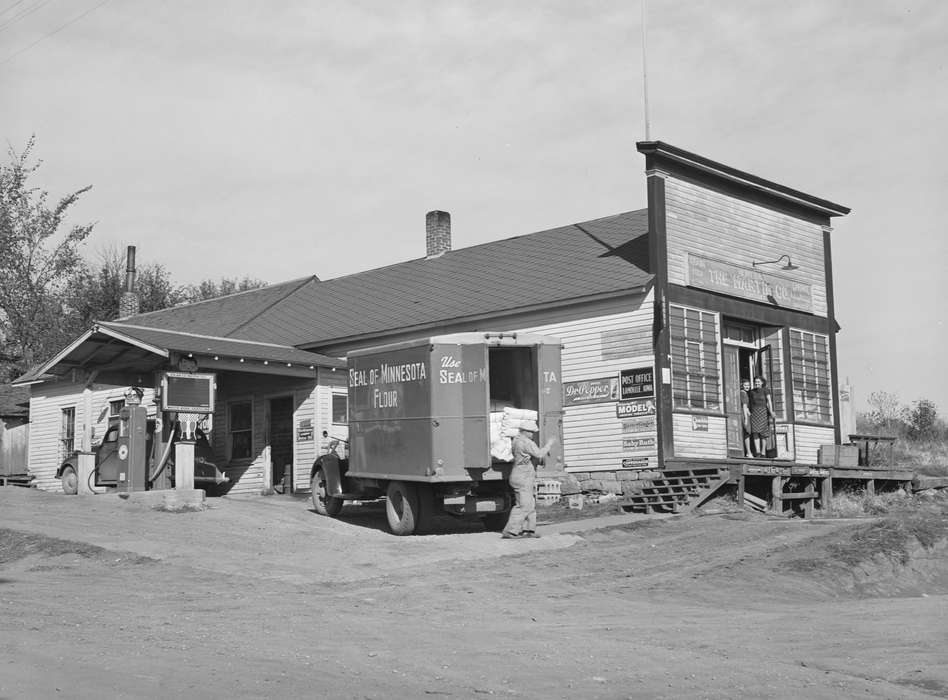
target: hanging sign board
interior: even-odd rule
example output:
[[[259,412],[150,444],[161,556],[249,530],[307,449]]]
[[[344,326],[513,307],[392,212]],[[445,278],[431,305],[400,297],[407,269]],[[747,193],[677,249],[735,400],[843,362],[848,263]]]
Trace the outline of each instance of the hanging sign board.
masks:
[[[174,372],[169,371],[161,374],[161,409],[165,411],[175,411],[189,413],[214,413],[215,386],[215,379],[216,375],[208,373]]]
[[[812,286],[801,282],[757,268],[748,268],[688,253],[687,282],[689,286],[769,304],[780,307],[800,310],[813,313]]]

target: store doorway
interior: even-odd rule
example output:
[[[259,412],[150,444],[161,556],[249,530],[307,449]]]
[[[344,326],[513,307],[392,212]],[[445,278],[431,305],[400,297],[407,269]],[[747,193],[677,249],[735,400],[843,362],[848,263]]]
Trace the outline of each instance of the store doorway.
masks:
[[[774,348],[771,341],[775,329],[746,323],[724,321],[724,328],[722,353],[728,456],[734,458],[767,457],[767,453],[758,455],[753,451],[745,433],[740,391],[742,382],[748,382],[752,387],[754,377],[765,378],[772,394],[775,387],[781,396],[778,360],[780,348]],[[772,423],[771,428],[772,435],[776,427]]]
[[[282,492],[290,492],[292,488],[293,438],[293,400],[291,396],[268,399],[268,430],[271,466],[271,482],[270,486]]]

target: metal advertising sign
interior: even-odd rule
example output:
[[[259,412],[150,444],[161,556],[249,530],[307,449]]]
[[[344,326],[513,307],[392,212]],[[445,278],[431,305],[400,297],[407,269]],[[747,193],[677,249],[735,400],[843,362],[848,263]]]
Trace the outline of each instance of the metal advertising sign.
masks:
[[[622,421],[622,433],[635,433],[654,432],[656,429],[656,421],[654,416],[645,416],[647,417],[636,418]]]
[[[617,401],[619,393],[617,377],[604,377],[563,383],[563,405],[567,406]]]
[[[638,399],[630,401],[622,402],[616,404],[616,413],[618,418],[627,418],[643,416],[651,416],[656,415],[656,407],[654,398],[648,398],[646,399]]]
[[[632,451],[637,451],[645,449],[651,451],[656,447],[656,436],[645,436],[647,437],[627,438],[622,438],[623,450]]]
[[[620,395],[620,400],[626,400],[654,396],[655,392],[654,383],[653,367],[650,366],[621,370],[619,375]]]
[[[303,442],[313,440],[313,434],[314,428],[312,419],[307,418],[300,421],[297,427],[297,442]]]
[[[787,308],[800,310],[812,313],[813,309],[812,289],[811,285],[758,269],[745,267],[688,253],[687,284],[699,288]]]
[[[632,457],[630,458],[623,458],[621,462],[621,467],[624,469],[648,469],[648,457]]]
[[[709,429],[708,416],[704,415],[692,415],[692,431],[707,432]]]

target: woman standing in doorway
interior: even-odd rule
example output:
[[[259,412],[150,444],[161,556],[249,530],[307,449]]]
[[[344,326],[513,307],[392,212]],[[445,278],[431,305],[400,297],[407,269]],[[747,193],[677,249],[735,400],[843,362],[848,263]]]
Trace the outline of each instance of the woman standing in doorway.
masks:
[[[741,421],[744,452],[744,456],[754,456],[751,444],[751,417],[749,399],[749,395],[751,388],[751,383],[749,379],[742,379],[740,386]]]
[[[756,456],[761,457],[766,455],[766,443],[771,435],[771,420],[776,418],[770,393],[766,388],[766,381],[761,377],[755,377],[754,382],[754,388],[749,392],[750,424],[751,438],[756,452]]]

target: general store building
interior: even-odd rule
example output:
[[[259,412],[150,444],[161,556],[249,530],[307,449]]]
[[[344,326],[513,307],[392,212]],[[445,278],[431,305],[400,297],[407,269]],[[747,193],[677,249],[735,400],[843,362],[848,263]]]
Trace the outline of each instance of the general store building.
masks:
[[[204,302],[98,324],[50,362],[18,381],[32,388],[30,468],[41,488],[56,489],[55,468],[70,440],[93,441],[98,426],[130,383],[153,389],[155,371],[176,368],[185,358],[202,371],[219,372],[217,407],[210,424],[214,447],[228,472],[234,492],[254,492],[273,484],[289,469],[291,488],[306,489],[313,457],[327,447],[324,434],[345,436],[345,377],[341,360],[347,352],[380,344],[462,331],[505,331],[549,334],[562,339],[564,469],[621,491],[637,476],[667,469],[678,460],[743,458],[737,391],[741,378],[768,377],[776,409],[777,458],[788,463],[816,463],[819,446],[840,441],[830,221],[849,212],[846,208],[658,141],[638,144],[645,161],[648,208],[460,249],[452,248],[449,216],[442,211],[427,214],[425,257],[330,280],[311,277]]]

